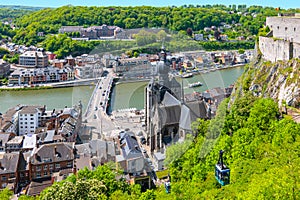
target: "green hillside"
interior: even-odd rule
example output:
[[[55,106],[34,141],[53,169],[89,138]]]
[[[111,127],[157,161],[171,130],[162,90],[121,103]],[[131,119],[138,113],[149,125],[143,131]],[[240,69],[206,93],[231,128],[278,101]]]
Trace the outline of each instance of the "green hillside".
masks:
[[[152,7],[148,6],[128,7],[96,7],[74,6],[65,6],[54,9],[49,8],[37,11],[16,20],[16,24],[19,28],[13,40],[18,43],[28,43],[35,44],[43,39],[35,37],[38,32],[56,34],[61,26],[86,26],[107,24],[108,25],[115,25],[125,29],[138,28],[155,28],[159,27],[166,28],[173,31],[186,31],[189,27],[194,31],[203,31],[204,27],[219,26],[221,22],[228,23],[226,24],[239,23],[235,28],[235,32],[228,36],[242,35],[246,37],[256,35],[264,23],[266,16],[270,16],[277,15],[278,11],[270,7],[252,6],[247,8],[242,6],[233,8],[232,6],[228,7],[221,5],[209,6],[194,6],[189,6],[173,7]],[[281,12],[290,12],[285,10],[281,10]]]

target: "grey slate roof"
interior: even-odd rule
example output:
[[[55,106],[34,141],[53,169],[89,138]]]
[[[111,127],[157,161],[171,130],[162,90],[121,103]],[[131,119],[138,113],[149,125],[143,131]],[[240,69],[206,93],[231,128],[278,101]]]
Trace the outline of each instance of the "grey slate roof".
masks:
[[[4,145],[8,142],[10,135],[9,133],[1,133],[0,136],[0,146],[6,146]]]
[[[132,132],[126,132],[122,134],[121,133],[120,143],[122,151],[122,154],[126,160],[131,159],[142,157],[143,157],[143,155],[140,148],[138,143],[137,140]]]
[[[177,106],[162,106],[158,107],[157,111],[159,116],[159,119],[161,119],[162,126],[167,125],[179,123],[181,112],[181,106],[179,105],[175,105]]]
[[[191,113],[189,108],[185,105],[184,104],[181,108],[180,122],[179,127],[185,130],[191,130]]]
[[[45,144],[35,150],[33,153],[34,154],[32,158],[31,159],[31,163],[34,164],[38,164],[48,162],[58,162],[72,160],[74,159],[73,149],[74,143],[68,142],[63,142],[61,143]]]
[[[15,152],[11,153],[5,153],[0,155],[0,161],[1,165],[0,170],[0,174],[4,174],[17,172],[18,162],[20,153],[18,152]]]
[[[182,103],[178,100],[172,95],[167,91],[166,92],[164,96],[163,101],[161,103],[162,105],[167,106],[174,106],[179,105]]]

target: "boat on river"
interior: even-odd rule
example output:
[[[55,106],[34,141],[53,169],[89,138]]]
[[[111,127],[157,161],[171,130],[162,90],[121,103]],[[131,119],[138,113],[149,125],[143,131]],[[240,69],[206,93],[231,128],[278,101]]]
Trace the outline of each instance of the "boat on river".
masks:
[[[193,77],[193,73],[185,73],[180,76],[183,78],[189,78]]]
[[[189,84],[189,88],[198,87],[202,86],[203,84],[199,81],[200,82],[191,83]]]

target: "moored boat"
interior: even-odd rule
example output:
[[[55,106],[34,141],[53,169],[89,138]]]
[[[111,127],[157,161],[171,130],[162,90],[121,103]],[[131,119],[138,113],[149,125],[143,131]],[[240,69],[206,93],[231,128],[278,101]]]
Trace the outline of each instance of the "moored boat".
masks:
[[[190,88],[194,87],[198,87],[204,85],[200,82],[196,82],[194,83],[190,83],[189,86]]]
[[[188,78],[193,77],[193,73],[185,73],[180,76],[183,78]]]

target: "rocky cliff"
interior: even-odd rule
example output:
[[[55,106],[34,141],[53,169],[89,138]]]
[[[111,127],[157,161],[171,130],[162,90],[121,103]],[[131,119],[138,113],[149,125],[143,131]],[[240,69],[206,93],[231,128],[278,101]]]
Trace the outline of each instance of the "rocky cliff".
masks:
[[[237,83],[235,92],[233,95],[231,100],[233,101],[237,95],[242,95],[247,92],[251,92],[254,96],[270,97],[277,101],[280,107],[284,107],[286,106],[300,109],[300,59],[293,59],[285,62],[279,61],[272,63],[272,62],[263,60],[259,55],[257,59],[247,66],[245,73],[241,77]]]

